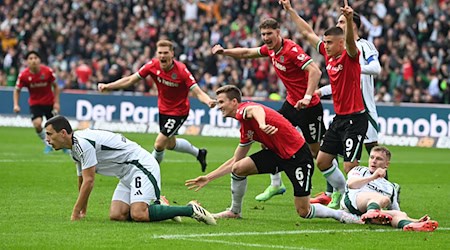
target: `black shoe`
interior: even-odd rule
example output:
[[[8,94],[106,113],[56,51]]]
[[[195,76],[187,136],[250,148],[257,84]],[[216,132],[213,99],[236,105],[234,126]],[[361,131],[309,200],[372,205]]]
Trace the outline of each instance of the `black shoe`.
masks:
[[[201,168],[202,172],[205,172],[207,165],[206,160],[207,150],[205,149],[199,149],[199,153],[198,154],[197,159],[200,163],[201,164]]]

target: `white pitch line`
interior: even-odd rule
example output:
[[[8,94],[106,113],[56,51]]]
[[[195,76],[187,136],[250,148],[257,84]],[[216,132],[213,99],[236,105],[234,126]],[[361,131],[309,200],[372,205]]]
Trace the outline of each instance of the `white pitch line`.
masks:
[[[307,250],[314,250],[313,248],[295,247],[284,246],[276,245],[270,245],[260,244],[248,243],[234,242],[219,240],[212,240],[196,239],[180,238],[176,238],[180,240],[185,240],[197,242],[217,243],[222,244],[229,245],[233,245],[247,247],[267,248],[284,249],[288,249]]]
[[[380,232],[378,233],[401,231],[397,229],[349,229],[345,230],[339,229],[333,230],[306,230],[284,231],[280,231],[258,232],[245,232],[223,233],[197,234],[187,234],[181,235],[177,234],[161,235],[154,235],[153,238],[174,239],[202,238],[207,237],[215,237],[234,236],[238,236],[261,235],[279,235],[298,234],[302,234],[306,233],[310,234],[329,233],[343,233],[366,232]],[[446,231],[450,230],[450,228],[438,228],[437,231]]]

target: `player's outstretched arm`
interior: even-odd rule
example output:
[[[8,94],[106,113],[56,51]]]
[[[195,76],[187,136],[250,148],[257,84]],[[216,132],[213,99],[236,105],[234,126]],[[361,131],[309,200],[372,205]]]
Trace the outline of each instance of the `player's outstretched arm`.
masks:
[[[218,45],[213,46],[211,50],[212,54],[221,54],[235,58],[239,59],[246,58],[253,58],[264,57],[258,53],[258,48],[238,48],[224,49],[221,45],[217,44]]]
[[[54,110],[58,113],[60,112],[60,89],[55,80],[54,82],[52,82],[54,96],[54,100],[53,109]]]
[[[125,88],[137,82],[141,79],[138,75],[138,73],[136,73],[129,76],[124,77],[118,80],[111,83],[98,83],[98,89],[101,93],[102,92],[109,90],[120,89]]]
[[[82,218],[86,215],[86,211],[89,197],[94,185],[95,175],[95,166],[82,170],[82,179],[80,184],[80,179],[79,182],[79,194],[76,202],[74,206],[71,218],[72,221],[81,219]]]
[[[290,0],[280,0],[279,3],[282,4],[283,8],[290,14],[292,20],[296,25],[299,31],[306,39],[312,46],[316,47],[320,39],[315,33],[313,29],[304,19],[300,17],[292,6],[290,2]]]
[[[214,108],[216,105],[216,101],[213,99],[202,90],[198,85],[194,85],[194,86],[191,90],[196,98],[200,100],[201,102],[205,104],[210,108]]]
[[[235,151],[234,156],[228,160],[219,167],[207,175],[205,176],[200,176],[194,179],[186,180],[185,185],[190,189],[195,189],[196,192],[201,189],[211,181],[218,178],[231,173],[233,164],[238,161],[244,158],[247,154],[252,144],[244,146],[238,146]]]

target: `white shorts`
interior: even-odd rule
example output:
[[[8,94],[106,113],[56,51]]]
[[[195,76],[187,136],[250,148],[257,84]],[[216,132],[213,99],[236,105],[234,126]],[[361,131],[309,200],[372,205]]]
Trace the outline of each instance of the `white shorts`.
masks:
[[[148,204],[157,199],[157,192],[158,196],[161,189],[160,172],[159,164],[151,154],[144,150],[134,157],[137,161],[132,163],[132,169],[128,174],[121,178],[113,194],[112,200],[121,201],[129,205],[138,202],[144,202]]]
[[[340,206],[341,204],[341,209],[345,210],[347,212],[354,214],[360,215],[362,214],[358,209],[356,200],[357,196],[360,192],[351,191],[347,191],[344,195],[344,196],[341,200]]]
[[[365,145],[367,143],[377,142],[378,140],[378,121],[377,123],[378,117],[377,113],[369,112],[368,115],[368,128],[366,133],[366,137],[364,141]]]

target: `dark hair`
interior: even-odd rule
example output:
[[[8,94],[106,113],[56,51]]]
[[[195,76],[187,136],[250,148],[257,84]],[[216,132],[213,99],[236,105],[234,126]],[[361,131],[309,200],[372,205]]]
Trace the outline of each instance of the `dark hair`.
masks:
[[[383,146],[376,146],[372,148],[371,151],[372,153],[372,151],[377,152],[383,152],[386,156],[388,161],[389,160],[390,162],[391,157],[391,153],[389,149]]]
[[[64,116],[59,116],[59,115],[51,118],[46,122],[44,127],[50,126],[51,124],[56,132],[59,132],[63,129],[65,129],[69,135],[70,134],[74,131],[73,130],[69,122]]]
[[[38,52],[34,50],[30,50],[32,51],[28,51],[26,54],[24,58],[27,60],[29,56],[34,54],[35,55],[40,59],[41,59],[41,58]]]
[[[361,24],[360,15],[356,12],[354,12],[353,15],[353,21],[355,24],[358,30],[360,28]]]
[[[264,20],[260,23],[259,27],[260,31],[262,29],[280,29],[280,25],[279,22],[272,18],[269,18]]]
[[[344,34],[344,30],[339,27],[332,27],[325,31],[324,36],[343,36]]]
[[[216,95],[218,95],[222,93],[225,93],[228,99],[232,100],[233,99],[237,99],[237,100],[240,104],[242,97],[242,93],[240,89],[233,85],[226,85],[221,87],[216,90]]]

